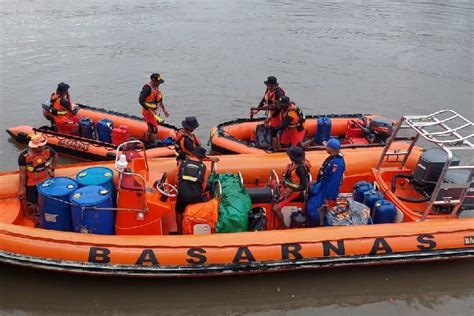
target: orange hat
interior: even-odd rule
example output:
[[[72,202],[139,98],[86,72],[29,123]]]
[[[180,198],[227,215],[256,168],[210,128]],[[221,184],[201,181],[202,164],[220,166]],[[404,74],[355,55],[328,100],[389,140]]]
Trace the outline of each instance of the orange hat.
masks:
[[[30,142],[29,140],[28,146],[31,148],[37,148],[43,146],[47,144],[47,139],[41,134],[36,134],[32,136]]]

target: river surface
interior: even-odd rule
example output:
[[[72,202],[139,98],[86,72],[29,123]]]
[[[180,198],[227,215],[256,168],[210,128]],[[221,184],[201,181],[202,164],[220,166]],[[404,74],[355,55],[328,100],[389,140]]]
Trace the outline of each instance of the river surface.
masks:
[[[73,101],[139,115],[138,94],[151,72],[160,72],[166,81],[162,86],[170,116],[169,123],[179,126],[185,115],[196,115],[200,121],[199,136],[207,141],[210,128],[220,122],[247,115],[249,106],[258,102],[264,91],[263,81],[270,75],[276,76],[288,95],[308,114],[331,113],[375,113],[397,118],[404,114],[422,114],[448,108],[458,111],[472,120],[474,116],[474,6],[472,1],[307,1],[192,0],[187,1],[63,0],[0,0],[0,129],[21,125],[46,125],[40,107],[61,80],[68,83]],[[196,314],[312,315],[317,314],[352,315],[472,315],[474,310],[474,286],[473,261],[461,262],[337,269],[239,277],[181,280],[150,280],[88,277],[32,271],[0,266],[0,313],[29,314]],[[5,134],[0,140],[0,170],[16,169],[20,146],[12,143]]]

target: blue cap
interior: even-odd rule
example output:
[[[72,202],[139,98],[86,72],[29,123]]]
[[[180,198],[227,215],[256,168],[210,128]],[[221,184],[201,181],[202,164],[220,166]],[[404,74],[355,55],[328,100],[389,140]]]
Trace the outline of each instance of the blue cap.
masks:
[[[331,138],[327,141],[326,146],[335,150],[339,150],[341,146],[340,145],[340,141],[336,138]]]

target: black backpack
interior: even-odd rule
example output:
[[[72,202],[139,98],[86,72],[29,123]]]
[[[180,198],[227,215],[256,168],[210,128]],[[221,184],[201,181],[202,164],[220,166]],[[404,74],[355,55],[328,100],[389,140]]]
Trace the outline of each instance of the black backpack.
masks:
[[[255,146],[262,149],[267,149],[272,146],[272,141],[271,128],[262,124],[260,124],[256,126]]]

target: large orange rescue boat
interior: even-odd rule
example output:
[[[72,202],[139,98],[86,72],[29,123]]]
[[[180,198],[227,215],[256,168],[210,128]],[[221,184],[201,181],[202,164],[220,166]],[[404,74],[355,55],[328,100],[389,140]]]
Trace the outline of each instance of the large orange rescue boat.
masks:
[[[400,120],[385,147],[363,148],[357,151],[342,149],[346,162],[345,178],[341,188],[341,204],[334,209],[335,218],[348,220],[345,226],[331,226],[275,230],[271,208],[274,192],[278,189],[279,176],[289,159],[284,153],[253,155],[222,156],[216,166],[210,166],[216,174],[231,173],[240,179],[242,190],[248,194],[253,208],[259,207],[266,210],[266,226],[260,231],[215,233],[215,219],[199,217],[204,213],[217,214],[217,206],[224,203],[225,190],[217,181],[212,201],[188,206],[184,214],[185,221],[191,228],[191,235],[172,235],[176,230],[175,218],[176,162],[171,159],[158,159],[148,162],[146,156],[136,157],[126,166],[120,157],[125,144],[117,149],[116,169],[114,183],[117,190],[114,217],[115,234],[90,234],[90,227],[81,226],[77,232],[35,228],[31,220],[25,217],[18,199],[18,173],[10,172],[0,174],[0,261],[21,266],[59,271],[93,274],[152,277],[204,276],[267,272],[340,266],[380,264],[474,258],[474,213],[472,181],[473,166],[462,166],[452,153],[460,149],[473,151],[473,133],[464,136],[463,131],[473,128],[473,123],[453,111],[443,111],[425,116],[405,116]],[[340,208],[357,195],[360,181],[370,182],[385,198],[375,203],[396,205],[390,221],[376,205],[370,217],[373,223],[355,225],[351,208]],[[79,190],[71,194],[70,207],[75,210],[76,219],[86,218],[91,211],[98,219],[107,207],[74,204],[81,196]],[[58,167],[57,175],[75,177],[85,173],[84,168],[102,166],[99,162]],[[311,172],[314,177],[327,154],[320,151],[307,152],[307,158],[313,165]],[[415,132],[410,143],[394,142],[400,130],[408,127]],[[54,225],[59,216],[52,209],[41,212],[42,221]],[[423,151],[414,144],[420,137],[438,147],[437,151]],[[306,205],[304,200],[289,205],[284,213],[286,219]],[[460,123],[454,126],[449,123],[459,119]],[[113,168],[113,163],[104,166]]]

